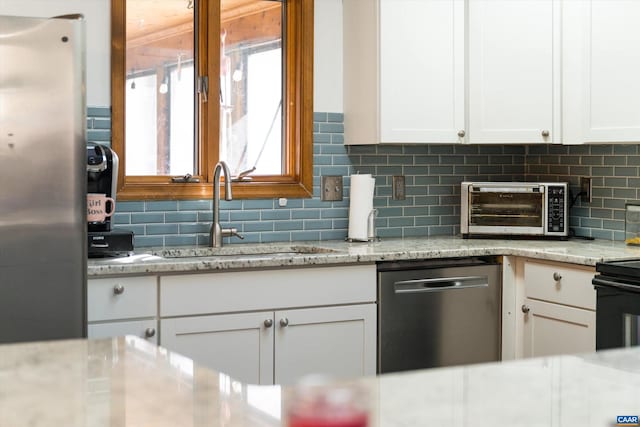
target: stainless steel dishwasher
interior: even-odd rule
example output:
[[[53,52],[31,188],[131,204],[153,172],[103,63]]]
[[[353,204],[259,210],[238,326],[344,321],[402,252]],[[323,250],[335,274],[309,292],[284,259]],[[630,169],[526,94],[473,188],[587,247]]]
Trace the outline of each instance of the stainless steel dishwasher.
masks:
[[[472,257],[468,258],[437,259],[418,261],[382,262],[378,264],[378,372],[382,373],[436,367],[495,361],[501,360],[501,267],[497,257]]]

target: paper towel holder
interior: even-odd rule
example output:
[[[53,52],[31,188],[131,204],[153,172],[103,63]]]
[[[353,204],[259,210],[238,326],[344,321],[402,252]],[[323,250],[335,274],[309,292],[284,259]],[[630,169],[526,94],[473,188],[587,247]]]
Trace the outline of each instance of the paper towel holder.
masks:
[[[380,237],[376,236],[375,220],[378,210],[374,208],[369,212],[367,220],[367,242],[380,241]],[[357,242],[363,242],[363,240],[355,239],[347,237],[345,240],[350,243]]]
[[[374,208],[369,212],[367,222],[367,241],[371,241],[375,240],[376,236],[375,219],[377,215],[377,209]]]

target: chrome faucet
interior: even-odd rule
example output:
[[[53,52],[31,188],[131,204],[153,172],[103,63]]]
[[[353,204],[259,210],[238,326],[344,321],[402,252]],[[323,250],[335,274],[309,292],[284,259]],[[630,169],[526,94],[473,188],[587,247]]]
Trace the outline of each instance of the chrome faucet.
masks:
[[[221,172],[224,172],[225,182],[225,200],[232,201],[231,176],[228,166],[224,161],[220,161],[216,165],[214,169],[213,194],[213,221],[210,232],[210,247],[223,247],[223,237],[235,236],[243,239],[245,238],[238,233],[236,228],[222,229],[220,223],[219,216],[220,194],[220,178]]]

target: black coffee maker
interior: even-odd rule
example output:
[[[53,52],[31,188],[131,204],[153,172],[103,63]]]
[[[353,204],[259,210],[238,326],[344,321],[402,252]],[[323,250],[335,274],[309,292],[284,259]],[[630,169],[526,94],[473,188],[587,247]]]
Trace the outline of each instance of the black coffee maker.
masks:
[[[87,145],[87,193],[104,194],[115,201],[116,197],[118,170],[119,163],[117,154],[107,146],[90,142]],[[94,222],[88,222],[88,256],[92,257],[125,255],[133,251],[133,231],[112,228],[112,217],[106,217],[104,221]],[[114,206],[107,206],[107,211],[114,211]]]

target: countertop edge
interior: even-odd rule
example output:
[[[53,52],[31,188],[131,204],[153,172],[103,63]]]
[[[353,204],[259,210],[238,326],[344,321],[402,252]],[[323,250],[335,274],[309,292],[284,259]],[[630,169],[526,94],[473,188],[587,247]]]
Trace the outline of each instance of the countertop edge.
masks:
[[[280,254],[253,254],[228,256],[212,256],[173,258],[155,258],[148,260],[138,261],[133,257],[106,259],[90,259],[88,265],[88,278],[96,278],[120,275],[143,275],[185,273],[198,273],[236,270],[338,265],[433,258],[465,257],[472,256],[517,256],[589,266],[595,266],[597,262],[610,260],[640,258],[640,248],[629,247],[620,242],[604,241],[572,241],[482,240],[470,240],[452,237],[440,238],[406,239],[390,239],[372,243],[357,244],[335,241],[306,242],[319,247],[330,249],[330,253]],[[257,244],[252,247],[264,246],[268,244]]]

